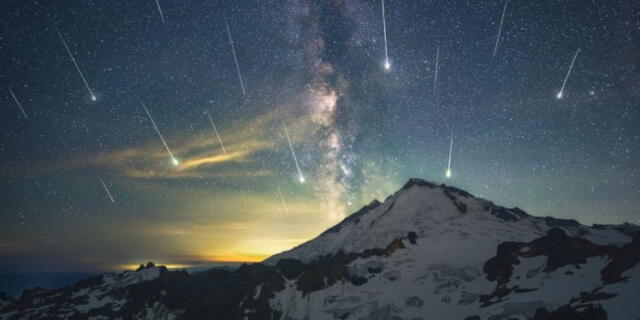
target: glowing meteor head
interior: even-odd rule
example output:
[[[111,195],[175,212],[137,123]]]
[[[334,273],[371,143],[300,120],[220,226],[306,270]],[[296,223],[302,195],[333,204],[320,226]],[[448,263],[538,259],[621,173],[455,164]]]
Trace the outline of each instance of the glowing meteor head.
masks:
[[[306,179],[303,177],[305,176],[299,175],[299,182],[301,183],[305,183]]]
[[[172,163],[174,166],[178,166],[180,164],[178,159],[174,158],[172,158]]]
[[[387,60],[384,62],[384,66],[385,70],[390,70],[391,66],[390,62]]]
[[[445,174],[446,176],[446,178],[451,178],[452,174],[451,170],[449,169],[447,169]]]
[[[95,95],[91,95],[91,100],[93,101],[97,101],[97,97]]]
[[[562,99],[563,97],[563,91],[559,91],[556,96],[557,99]]]

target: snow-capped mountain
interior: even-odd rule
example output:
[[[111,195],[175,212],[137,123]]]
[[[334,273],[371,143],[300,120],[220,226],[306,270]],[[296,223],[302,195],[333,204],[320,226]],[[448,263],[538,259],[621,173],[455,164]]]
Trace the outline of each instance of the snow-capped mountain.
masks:
[[[291,250],[271,257],[264,262],[271,264],[280,259],[291,258],[307,262],[322,255],[333,254],[342,251],[346,253],[359,252],[372,248],[383,248],[395,239],[407,236],[408,232],[414,232],[421,241],[420,251],[428,255],[431,260],[446,261],[450,264],[463,264],[476,262],[478,258],[484,259],[494,253],[498,244],[507,241],[527,241],[545,235],[548,230],[555,227],[562,228],[569,236],[584,237],[595,243],[621,245],[632,240],[630,236],[624,234],[610,226],[597,229],[585,227],[573,220],[534,217],[517,208],[508,209],[495,205],[491,202],[476,198],[464,191],[452,187],[436,185],[422,180],[412,179],[401,189],[382,203],[375,201],[353,214],[337,225],[329,229],[318,237]]]
[[[573,220],[531,216],[518,208],[507,209],[452,187],[412,179],[402,188],[383,202],[374,201],[316,238],[288,251],[273,256],[261,263],[245,265],[234,271],[214,269],[194,274],[148,265],[139,270],[90,278],[57,290],[36,289],[27,291],[16,300],[0,295],[0,319],[87,319],[123,318],[127,319],[441,319],[640,319],[640,304],[634,303],[640,290],[640,228],[630,224],[584,226]]]

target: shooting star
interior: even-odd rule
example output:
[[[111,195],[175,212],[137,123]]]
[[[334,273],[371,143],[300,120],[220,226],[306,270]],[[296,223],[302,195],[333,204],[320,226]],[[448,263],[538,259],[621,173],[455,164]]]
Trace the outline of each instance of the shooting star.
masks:
[[[290,139],[286,125],[284,122],[282,122],[286,138],[296,166],[298,173],[298,178],[300,183],[304,183],[306,181],[303,175],[296,156]]]
[[[145,104],[141,100],[141,103],[153,126],[155,130],[159,136],[162,142],[171,158],[173,166],[178,166],[180,162],[176,159],[171,151],[153,119]]]
[[[562,99],[563,97],[563,92],[566,84],[571,72],[577,57],[580,51],[580,48],[578,48],[574,56],[567,73],[560,90],[557,94],[557,99]]]
[[[384,66],[385,70],[390,70],[391,65],[388,56],[387,38],[386,29],[386,28],[385,5],[384,0],[381,0],[382,8],[382,12],[383,32],[384,43],[385,59]]]
[[[502,14],[499,26],[498,32],[494,49],[493,54],[494,58],[497,53],[498,48],[501,34],[502,29],[505,15],[507,9],[508,1],[510,0],[505,0],[505,4],[504,5]]]
[[[288,207],[284,199],[283,195],[279,186],[277,186],[277,190],[281,200],[284,210],[285,214],[288,215],[289,215],[289,212]]]
[[[438,71],[439,67],[439,47],[438,45],[437,49],[435,65],[435,69],[434,82],[433,89],[434,101],[436,96],[437,90]]]
[[[115,201],[112,195],[107,186],[101,177],[98,177],[98,178],[107,194],[111,201],[111,202],[115,204]]]
[[[96,95],[94,94],[87,81],[79,67],[66,42],[60,31],[57,26],[53,24],[54,27],[67,52],[82,80],[90,94],[90,97],[92,101],[96,101],[97,99]]]
[[[228,155],[225,148],[220,136],[214,123],[209,113],[207,111],[206,113],[213,128],[220,145],[225,155]]]
[[[11,88],[9,88],[9,91],[15,102],[18,107],[26,119],[28,119],[28,117],[23,108],[21,104],[15,95]]]
[[[229,41],[231,46],[232,52],[236,67],[243,95],[243,96],[247,94],[246,93],[238,61],[235,50],[234,43],[232,39],[229,26],[227,21],[226,18],[224,19]]]
[[[155,0],[162,22],[165,23],[165,18],[164,18],[162,10],[160,5],[159,0]]]
[[[446,172],[446,178],[451,178],[452,174],[451,167],[452,154],[453,140],[454,136],[453,133],[453,129],[452,131],[450,141],[450,147],[448,161],[448,166]]]

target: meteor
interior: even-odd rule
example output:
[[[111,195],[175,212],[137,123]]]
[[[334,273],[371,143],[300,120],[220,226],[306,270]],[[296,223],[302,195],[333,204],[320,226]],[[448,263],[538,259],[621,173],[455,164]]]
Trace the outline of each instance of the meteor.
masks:
[[[499,26],[498,32],[494,49],[493,54],[494,58],[497,52],[500,39],[500,37],[503,25],[505,14],[507,9],[508,1],[510,0],[505,0],[505,4],[504,5],[502,14]]]
[[[388,56],[387,40],[386,27],[385,7],[384,0],[381,0],[382,6],[382,12],[383,32],[384,44],[385,58],[384,67],[386,70],[390,70],[391,65]]]
[[[9,88],[9,91],[15,102],[18,107],[26,119],[28,119],[28,117],[23,108],[21,104],[15,95],[11,88]]]
[[[115,204],[115,201],[111,193],[101,177],[98,177],[98,178],[107,194],[111,201]]]
[[[435,73],[434,80],[433,91],[434,99],[435,99],[437,91],[438,70],[439,66],[439,47],[438,45],[437,50],[435,66]]]
[[[289,211],[286,203],[284,199],[283,195],[279,186],[277,186],[277,190],[281,200],[284,210],[285,214],[288,215],[289,215]]]
[[[163,137],[156,124],[148,110],[145,104],[141,100],[141,103],[153,126],[155,130],[159,136],[169,155],[171,157],[172,163],[174,166],[178,166],[179,162],[174,156]]]
[[[159,0],[155,0],[157,7],[158,10],[160,14],[162,22],[165,23],[165,18],[164,18],[162,10],[160,5]]]
[[[206,113],[213,128],[220,145],[225,155],[227,155],[227,154],[226,150],[222,141],[215,125],[209,113],[207,111]]]
[[[453,133],[453,129],[452,131],[450,141],[450,147],[448,161],[448,166],[446,172],[446,178],[451,178],[452,175],[451,168],[452,153],[453,141],[454,136]]]
[[[90,97],[92,101],[96,101],[97,99],[96,95],[94,94],[87,81],[79,67],[66,42],[60,31],[54,23],[53,25],[67,52],[77,71],[86,87],[90,94]]]
[[[566,84],[571,72],[574,65],[576,59],[580,51],[580,48],[578,48],[574,56],[567,73],[560,90],[556,95],[557,99],[562,99],[563,97],[563,92]]]
[[[229,41],[231,46],[232,52],[233,57],[235,62],[236,68],[238,75],[243,95],[243,96],[246,95],[245,89],[240,69],[235,50],[234,43],[232,39],[229,26],[227,21],[226,18],[224,19]]]
[[[296,156],[291,142],[290,139],[287,128],[284,122],[282,122],[286,138],[292,155],[298,172],[298,178],[300,183],[304,183],[306,181],[303,175]]]

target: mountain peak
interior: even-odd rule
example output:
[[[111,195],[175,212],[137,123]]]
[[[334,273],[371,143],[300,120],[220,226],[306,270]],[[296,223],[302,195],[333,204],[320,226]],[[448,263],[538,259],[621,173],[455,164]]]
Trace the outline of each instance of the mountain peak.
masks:
[[[346,253],[363,251],[367,249],[384,248],[388,243],[406,236],[410,231],[422,237],[428,236],[434,238],[433,231],[445,232],[450,227],[452,234],[466,234],[470,231],[462,229],[473,229],[475,224],[469,219],[463,217],[468,214],[475,216],[480,214],[487,216],[486,211],[493,212],[497,220],[508,218],[519,220],[518,216],[527,216],[524,212],[513,213],[507,209],[496,210],[499,208],[488,201],[476,198],[464,190],[415,178],[409,180],[403,187],[382,202],[375,200],[324,232],[315,239],[291,250],[274,256],[266,260],[267,263],[273,263],[282,258],[294,258],[304,261],[308,261],[327,254],[331,255],[341,251]],[[464,223],[464,228],[453,228],[450,223]]]
[[[445,193],[450,194],[455,193],[460,196],[464,198],[475,198],[473,195],[464,190],[451,186],[444,184],[445,183],[440,184],[418,178],[410,178],[405,185],[396,193],[402,192],[411,188],[415,186],[424,188],[429,189],[435,189],[439,188],[445,191]]]
[[[417,234],[417,242],[426,241],[434,247],[451,248],[462,246],[475,246],[478,251],[494,249],[497,243],[506,239],[513,241],[528,241],[534,238],[544,236],[550,228],[560,228],[572,236],[585,238],[600,243],[616,239],[621,243],[627,242],[629,237],[618,231],[611,233],[613,227],[597,228],[589,228],[573,220],[544,217],[535,217],[518,208],[505,208],[485,199],[477,198],[461,189],[416,178],[412,178],[401,188],[382,202],[375,200],[311,240],[290,250],[275,255],[265,260],[266,264],[274,264],[281,259],[288,258],[303,261],[312,261],[320,257],[340,253],[356,253],[371,249],[385,248],[391,242],[405,237],[410,232]],[[467,259],[461,255],[460,260]]]
[[[416,186],[431,188],[435,188],[439,186],[441,186],[436,183],[428,181],[418,178],[410,178],[400,190],[402,190],[407,189],[411,187]]]

